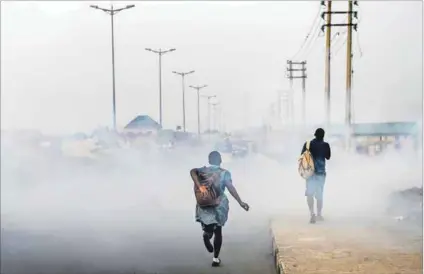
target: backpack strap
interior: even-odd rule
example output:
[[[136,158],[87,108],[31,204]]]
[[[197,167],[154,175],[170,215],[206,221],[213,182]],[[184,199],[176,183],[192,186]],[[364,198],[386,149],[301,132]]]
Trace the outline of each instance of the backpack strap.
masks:
[[[307,141],[306,144],[306,150],[309,151],[310,149],[310,141]]]

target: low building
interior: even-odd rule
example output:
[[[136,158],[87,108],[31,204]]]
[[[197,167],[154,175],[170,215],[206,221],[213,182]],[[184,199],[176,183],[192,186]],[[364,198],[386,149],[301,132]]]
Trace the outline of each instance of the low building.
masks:
[[[136,117],[127,124],[124,128],[124,133],[130,135],[134,134],[135,136],[140,135],[146,136],[147,135],[157,135],[157,132],[161,130],[162,126],[150,117],[151,116],[145,115],[139,115]]]

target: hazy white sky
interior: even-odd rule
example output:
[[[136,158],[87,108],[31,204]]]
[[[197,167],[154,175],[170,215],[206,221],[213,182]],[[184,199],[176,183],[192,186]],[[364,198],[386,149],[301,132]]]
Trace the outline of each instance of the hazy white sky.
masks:
[[[247,101],[249,125],[259,125],[270,104],[275,101],[277,89],[287,89],[289,84],[285,76],[286,61],[296,53],[309,30],[319,9],[319,1],[231,2],[115,2],[116,8],[134,3],[136,8],[120,12],[115,19],[117,122],[122,127],[137,114],[147,114],[158,119],[158,57],[143,48],[174,48],[178,50],[163,57],[163,88],[164,126],[170,128],[182,124],[182,109],[181,78],[172,74],[171,70],[196,70],[196,73],[187,77],[186,85],[208,84],[204,94],[216,94],[222,103],[227,129],[243,126],[245,105]],[[101,125],[111,125],[112,111],[110,17],[100,11],[89,8],[90,3],[108,7],[110,2],[16,2],[1,2],[1,128],[37,128],[47,132],[62,132],[87,131]],[[422,118],[422,51],[423,5],[421,1],[387,1],[369,2],[360,1],[358,33],[354,33],[354,118],[359,121],[373,121],[414,120]],[[310,122],[322,122],[324,111],[324,37],[319,37],[308,52],[307,117]],[[332,120],[344,121],[346,47],[343,34],[334,43],[335,53],[332,65]],[[196,131],[196,93],[187,87],[186,92],[187,128]],[[300,80],[295,82],[297,117],[300,121]],[[333,3],[335,10],[347,9],[347,1]],[[206,100],[202,98],[202,123],[206,123]],[[344,23],[346,15],[335,15],[334,23]],[[334,28],[333,32],[344,32],[344,28]]]

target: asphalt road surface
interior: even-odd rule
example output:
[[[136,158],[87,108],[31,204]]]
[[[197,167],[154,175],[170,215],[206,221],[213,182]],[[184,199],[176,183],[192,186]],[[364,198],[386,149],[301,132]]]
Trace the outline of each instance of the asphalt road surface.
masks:
[[[212,255],[207,252],[203,244],[201,226],[194,222],[194,205],[191,183],[188,176],[189,169],[206,163],[207,155],[184,156],[184,162],[178,161],[180,156],[171,154],[163,159],[161,165],[148,166],[148,162],[141,167],[132,168],[128,162],[125,169],[113,170],[109,168],[99,171],[85,168],[83,173],[74,167],[66,181],[46,182],[46,178],[37,178],[40,185],[16,189],[11,185],[6,185],[2,197],[1,274],[107,274],[182,273],[186,274],[219,273],[259,273],[263,274],[275,273],[271,251],[271,242],[269,230],[269,216],[260,210],[267,200],[257,196],[258,189],[253,174],[257,174],[257,179],[262,176],[259,171],[251,167],[258,167],[257,160],[241,161],[230,165],[235,183],[243,199],[250,204],[251,210],[245,213],[230,196],[230,213],[229,220],[223,231],[223,245],[221,253],[222,265],[218,268],[211,268]],[[155,182],[156,174],[161,174],[160,181]]]
[[[255,220],[257,224],[253,226],[240,219],[230,222],[224,231],[224,241],[221,254],[222,264],[220,268],[211,268],[212,255],[208,253],[203,246],[200,228],[196,226],[188,230],[186,226],[176,227],[169,230],[163,229],[158,234],[151,231],[150,237],[147,241],[145,234],[120,237],[120,246],[116,246],[113,240],[107,244],[102,243],[97,248],[93,247],[94,243],[86,236],[88,241],[77,246],[65,241],[57,240],[53,236],[33,235],[16,232],[11,233],[4,230],[2,244],[2,269],[1,273],[8,274],[44,273],[48,274],[83,273],[175,273],[187,274],[216,273],[274,273],[271,251],[269,231],[266,220]],[[21,248],[12,248],[19,241]],[[21,242],[27,242],[28,246],[23,246]]]

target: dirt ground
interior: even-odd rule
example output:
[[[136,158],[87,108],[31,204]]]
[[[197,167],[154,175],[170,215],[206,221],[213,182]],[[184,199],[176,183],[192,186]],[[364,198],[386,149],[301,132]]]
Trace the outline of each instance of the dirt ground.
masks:
[[[277,259],[283,262],[285,274],[329,274],[333,273],[378,274],[423,274],[422,239],[422,228],[408,228],[396,223],[383,225],[376,221],[359,225],[355,223],[326,221],[312,225],[303,219],[289,218],[278,218],[272,225],[275,243],[278,250]]]

